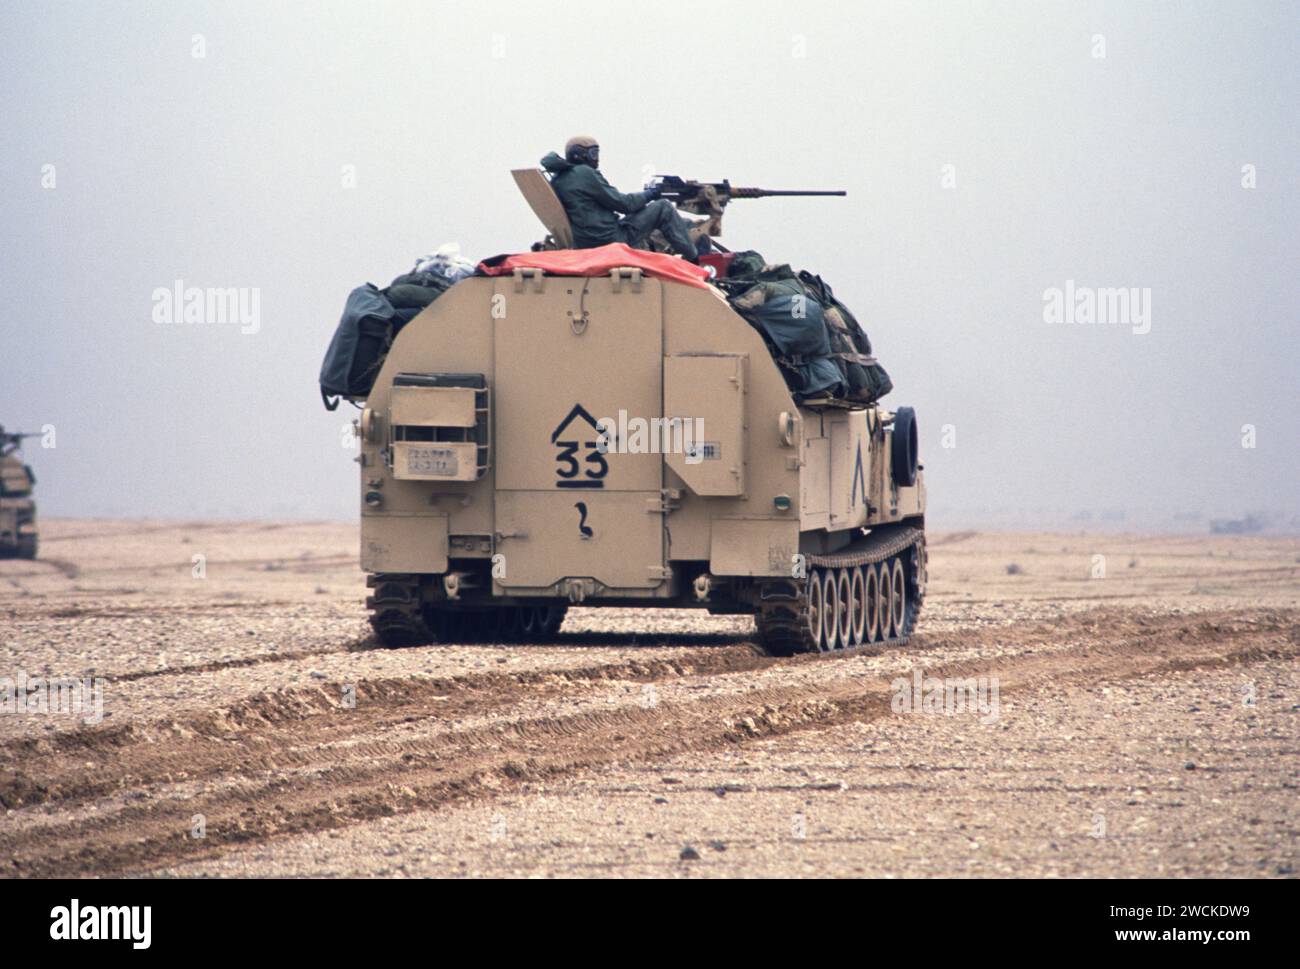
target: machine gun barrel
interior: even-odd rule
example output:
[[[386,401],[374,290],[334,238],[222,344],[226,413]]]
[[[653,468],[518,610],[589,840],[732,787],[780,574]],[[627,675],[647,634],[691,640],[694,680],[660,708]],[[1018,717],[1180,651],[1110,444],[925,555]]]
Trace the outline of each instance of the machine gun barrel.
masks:
[[[748,187],[735,187],[730,189],[729,195],[733,198],[755,198],[785,196],[846,196],[847,192],[843,190],[770,190]]]
[[[23,439],[28,438],[40,437],[42,435],[38,432],[7,432],[0,426],[0,448],[6,454],[16,450],[20,447]]]
[[[693,199],[707,192],[724,204],[731,199],[746,198],[815,196],[847,196],[846,190],[772,190],[754,187],[732,187],[729,181],[710,183],[687,180],[675,175],[655,176],[651,184],[658,189],[661,196],[673,200],[683,201]]]
[[[647,187],[656,191],[659,196],[670,201],[682,212],[706,217],[705,221],[693,228],[691,232],[716,237],[722,235],[722,219],[724,211],[731,201],[738,198],[790,197],[799,196],[846,196],[846,190],[773,190],[754,187],[733,187],[728,180],[712,183],[689,180],[673,175],[661,175],[653,178]]]

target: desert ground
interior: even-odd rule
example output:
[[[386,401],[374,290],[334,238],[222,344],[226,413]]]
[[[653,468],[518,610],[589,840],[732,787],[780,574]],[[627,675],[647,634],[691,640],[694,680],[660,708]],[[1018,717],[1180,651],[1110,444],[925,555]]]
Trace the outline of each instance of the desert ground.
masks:
[[[379,648],[369,636],[354,525],[45,520],[39,561],[0,560],[0,678],[79,678],[100,691],[101,711],[7,707],[0,722],[0,871],[10,877],[70,875],[215,876],[1170,876],[1293,877],[1296,871],[1300,738],[1300,538],[938,532],[930,536],[930,589],[911,643],[846,655],[769,658],[753,647],[751,620],[689,611],[571,609],[557,644]],[[899,702],[919,679],[984,684],[983,703],[926,710]]]

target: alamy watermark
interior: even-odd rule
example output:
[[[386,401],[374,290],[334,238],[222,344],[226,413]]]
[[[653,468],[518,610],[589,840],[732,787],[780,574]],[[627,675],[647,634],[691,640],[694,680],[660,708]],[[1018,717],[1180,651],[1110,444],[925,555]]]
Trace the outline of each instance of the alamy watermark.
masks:
[[[999,683],[997,677],[948,677],[926,676],[920,669],[915,669],[911,679],[900,677],[891,682],[893,693],[891,708],[895,714],[941,715],[951,717],[970,714],[979,716],[979,722],[986,725],[996,722],[999,717]]]
[[[25,671],[19,671],[14,677],[0,676],[0,715],[19,715],[80,716],[87,725],[99,724],[103,719],[103,679],[99,677],[29,677]]]
[[[158,324],[238,325],[241,333],[247,335],[256,334],[260,329],[260,287],[206,287],[186,286],[183,280],[177,278],[171,288],[161,287],[154,289],[152,295],[152,321]]]
[[[600,454],[662,454],[679,453],[684,455],[687,465],[722,457],[720,443],[705,441],[704,418],[662,417],[629,417],[626,410],[620,409],[617,418],[602,417],[596,420],[597,434],[596,449]]]
[[[81,905],[79,899],[72,898],[69,905],[53,907],[50,912],[51,924],[49,932],[51,940],[62,941],[92,940],[97,941],[129,941],[136,950],[148,949],[151,944],[151,906],[103,906]]]
[[[1129,325],[1135,335],[1144,335],[1151,330],[1151,289],[1134,287],[1100,288],[1077,286],[1074,280],[1067,279],[1064,287],[1049,287],[1043,291],[1043,321],[1048,324],[1107,325]]]

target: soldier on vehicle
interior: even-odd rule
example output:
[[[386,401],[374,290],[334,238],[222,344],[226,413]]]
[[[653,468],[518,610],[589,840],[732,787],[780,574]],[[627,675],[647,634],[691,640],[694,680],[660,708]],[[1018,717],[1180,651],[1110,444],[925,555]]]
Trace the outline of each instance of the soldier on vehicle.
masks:
[[[697,246],[690,238],[688,225],[671,202],[660,198],[658,188],[627,194],[617,191],[599,172],[599,145],[591,136],[575,136],[566,143],[564,158],[551,151],[540,162],[551,175],[551,186],[562,203],[571,223],[575,248],[592,248],[619,241],[636,248],[646,248],[650,234],[656,230],[661,232],[673,250],[693,263],[699,262]]]

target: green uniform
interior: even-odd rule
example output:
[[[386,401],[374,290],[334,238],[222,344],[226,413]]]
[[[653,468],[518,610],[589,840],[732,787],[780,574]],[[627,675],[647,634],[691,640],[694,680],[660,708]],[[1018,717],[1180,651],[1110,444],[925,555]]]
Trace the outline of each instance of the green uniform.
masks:
[[[692,259],[696,258],[696,248],[689,237],[687,227],[671,203],[662,199],[650,201],[644,192],[622,193],[612,187],[598,170],[586,164],[573,164],[552,151],[541,160],[541,164],[551,175],[551,186],[565,208],[573,231],[575,248],[592,248],[620,241],[635,247],[642,247],[649,234],[656,229],[662,232],[674,249]],[[629,215],[627,219],[619,219],[620,214]]]
[[[644,208],[648,201],[645,193],[624,194],[613,188],[598,170],[583,164],[572,164],[553,151],[542,159],[541,165],[552,174],[551,185],[564,206],[572,227],[577,248],[587,248],[624,241],[618,231],[619,213],[634,213]]]

